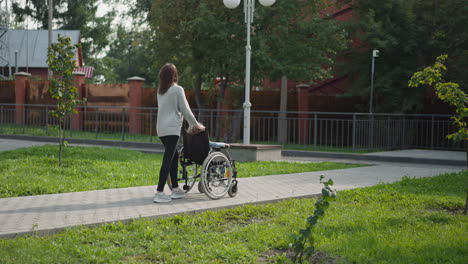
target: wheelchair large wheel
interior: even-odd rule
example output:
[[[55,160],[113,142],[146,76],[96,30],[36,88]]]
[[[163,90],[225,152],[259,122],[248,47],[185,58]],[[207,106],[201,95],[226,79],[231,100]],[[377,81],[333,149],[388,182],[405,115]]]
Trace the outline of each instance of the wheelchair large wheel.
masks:
[[[222,198],[228,191],[231,186],[232,182],[233,170],[230,160],[221,152],[218,151],[210,153],[204,161],[202,167],[201,179],[199,184],[201,184],[201,189],[210,199],[216,200]]]

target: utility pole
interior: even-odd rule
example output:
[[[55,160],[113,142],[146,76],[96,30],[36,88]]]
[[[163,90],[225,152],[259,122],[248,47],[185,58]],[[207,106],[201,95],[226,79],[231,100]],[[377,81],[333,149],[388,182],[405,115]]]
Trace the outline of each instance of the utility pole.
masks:
[[[48,0],[48,47],[50,47],[52,43],[52,29],[53,11],[53,0]],[[48,76],[50,80],[52,77],[52,73],[49,66],[48,71]]]

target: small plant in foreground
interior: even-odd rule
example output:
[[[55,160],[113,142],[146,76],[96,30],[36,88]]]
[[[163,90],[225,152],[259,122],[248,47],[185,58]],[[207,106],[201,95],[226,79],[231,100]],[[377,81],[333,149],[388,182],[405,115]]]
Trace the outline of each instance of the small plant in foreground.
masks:
[[[331,201],[336,200],[336,191],[331,188],[333,184],[332,178],[325,182],[323,181],[324,177],[322,174],[320,177],[320,183],[324,184],[324,187],[322,189],[322,197],[318,199],[315,205],[314,215],[308,217],[307,220],[306,228],[300,230],[298,235],[295,236],[294,242],[292,246],[295,252],[294,259],[294,263],[302,263],[303,259],[306,259],[313,255],[315,251],[313,232],[313,230],[317,223],[320,218],[323,218],[325,211],[329,206]]]

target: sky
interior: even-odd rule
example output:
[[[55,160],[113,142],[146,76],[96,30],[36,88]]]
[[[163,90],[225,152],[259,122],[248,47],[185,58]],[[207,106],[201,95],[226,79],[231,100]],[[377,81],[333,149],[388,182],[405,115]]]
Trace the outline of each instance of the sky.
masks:
[[[136,1],[132,0],[128,0],[125,4],[120,3],[115,6],[117,11],[117,17],[114,22],[114,24],[123,24],[129,27],[130,27],[132,21],[127,18],[128,19],[123,19],[118,16],[122,14],[123,14],[126,9],[128,9],[128,5],[133,3]],[[112,6],[109,5],[105,3],[101,0],[99,0],[98,3],[99,7],[97,13],[95,14],[99,17],[102,16],[106,14],[110,11],[112,10]]]
[[[98,7],[96,15],[99,17],[104,15],[108,13],[108,12],[112,10],[112,6],[106,3],[102,0],[98,0],[97,3],[99,7]],[[2,4],[1,9],[5,8],[4,4],[8,3],[9,7],[8,7],[11,14],[11,6],[13,2],[18,3],[19,3],[21,7],[26,5],[26,0],[3,0]],[[124,4],[120,3],[115,6],[118,14],[122,14],[128,7],[128,4],[134,3],[134,0],[129,0]],[[121,19],[117,14],[117,16],[114,22],[115,25],[119,24],[123,24],[129,27],[130,27],[131,23],[131,21],[127,19]],[[37,28],[37,24],[32,21],[31,19],[27,19],[24,25],[25,30],[26,29],[33,29]],[[48,0],[43,0],[46,1]]]

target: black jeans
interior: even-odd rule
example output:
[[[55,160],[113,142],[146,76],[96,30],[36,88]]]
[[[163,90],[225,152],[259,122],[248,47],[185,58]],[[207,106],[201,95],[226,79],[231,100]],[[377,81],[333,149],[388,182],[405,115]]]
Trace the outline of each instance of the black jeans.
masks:
[[[168,136],[160,137],[165,149],[161,169],[160,167],[159,183],[158,181],[157,191],[162,192],[164,191],[164,187],[167,180],[169,173],[171,177],[172,187],[174,188],[178,187],[177,179],[178,165],[178,157],[179,159],[178,153],[176,149],[179,137],[180,136]]]

